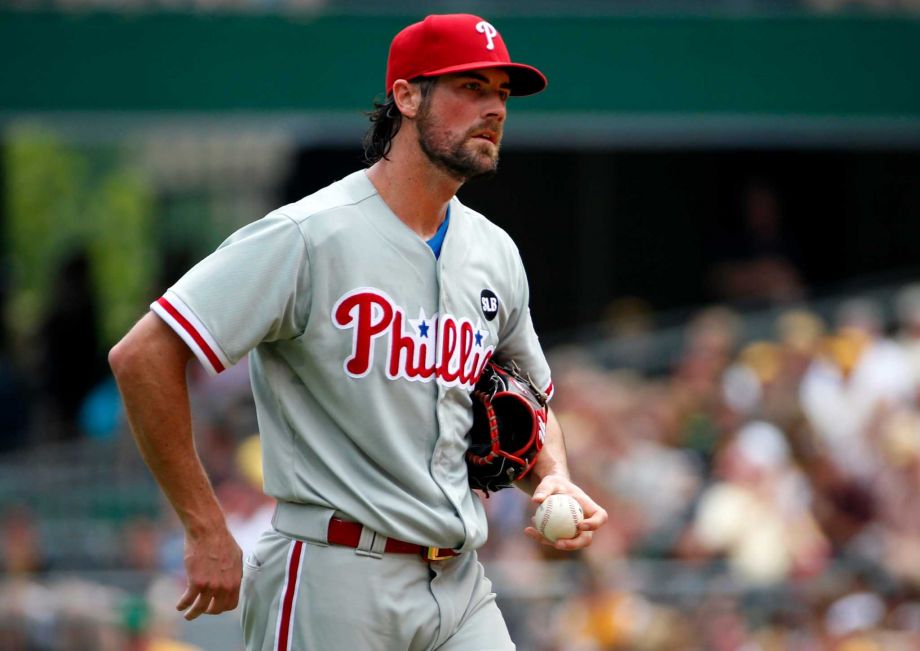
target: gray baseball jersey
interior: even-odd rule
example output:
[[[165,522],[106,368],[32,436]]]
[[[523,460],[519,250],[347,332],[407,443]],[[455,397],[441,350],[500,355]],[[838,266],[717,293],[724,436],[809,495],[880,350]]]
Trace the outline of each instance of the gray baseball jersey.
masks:
[[[551,395],[550,373],[531,322],[527,279],[516,246],[506,233],[455,198],[450,201],[451,217],[440,258],[390,210],[362,170],[241,229],[192,269],[150,307],[182,337],[209,372],[218,373],[248,353],[263,448],[265,491],[279,500],[334,509],[389,537],[424,545],[470,550],[483,544],[488,533],[482,504],[468,487],[464,457],[471,420],[471,390],[489,357],[514,361]]]

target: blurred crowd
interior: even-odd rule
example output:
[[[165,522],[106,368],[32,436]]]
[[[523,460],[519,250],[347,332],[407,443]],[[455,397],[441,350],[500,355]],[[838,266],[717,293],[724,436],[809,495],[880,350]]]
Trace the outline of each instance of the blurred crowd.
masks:
[[[570,461],[576,479],[610,511],[610,522],[580,560],[584,567],[574,596],[552,610],[554,642],[535,640],[524,647],[537,649],[890,650],[920,649],[920,446],[920,286],[900,290],[893,306],[897,319],[889,328],[882,305],[866,299],[843,300],[830,322],[805,307],[779,311],[771,338],[746,339],[743,319],[725,307],[699,312],[686,326],[682,352],[666,373],[652,374],[621,368],[601,368],[584,349],[557,350],[552,361],[558,392],[553,405],[566,432]],[[545,557],[541,550],[521,545],[512,525],[483,555],[487,558]],[[508,527],[508,495],[500,494],[488,503],[494,520]],[[638,360],[648,346],[648,332],[632,329],[630,343]],[[665,577],[641,569],[658,562],[669,568]],[[522,508],[517,522],[521,527],[528,509]],[[618,562],[639,569],[623,572]],[[533,620],[524,629],[542,630]]]
[[[521,533],[533,511],[525,494],[511,489],[486,500],[492,534],[482,554],[519,647],[536,651],[645,650],[780,651],[896,651],[920,648],[920,482],[920,286],[906,286],[886,305],[867,299],[842,300],[828,319],[805,305],[778,311],[770,337],[751,337],[746,316],[720,306],[699,311],[683,326],[680,352],[664,364],[647,362],[655,352],[652,318],[642,321],[631,311],[630,324],[611,324],[617,339],[605,343],[630,349],[632,364],[604,364],[597,347],[566,345],[550,350],[557,392],[552,405],[564,427],[574,478],[608,510],[611,520],[590,548],[573,557],[534,544]],[[125,513],[114,532],[120,546],[95,556],[84,554],[78,573],[57,550],[68,545],[66,537],[49,537],[47,524],[24,496],[22,507],[6,502],[0,529],[4,578],[0,583],[0,649],[183,649],[183,629],[172,606],[182,587],[182,534],[168,508],[162,502],[152,515]],[[260,451],[245,362],[212,379],[195,366],[191,383],[197,445],[236,535],[245,551],[269,525],[273,503],[261,493]],[[118,467],[125,482],[146,475],[122,423],[98,444],[115,451],[98,474],[105,478]],[[236,622],[228,619],[224,631],[234,640]]]

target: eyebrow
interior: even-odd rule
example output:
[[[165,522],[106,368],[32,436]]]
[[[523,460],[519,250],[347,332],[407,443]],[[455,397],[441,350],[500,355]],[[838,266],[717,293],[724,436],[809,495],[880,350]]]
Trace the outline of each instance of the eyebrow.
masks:
[[[468,71],[464,72],[458,73],[458,78],[471,78],[487,83],[491,83],[490,79],[484,75],[481,74],[474,71]],[[510,80],[502,84],[501,84],[500,88],[510,90],[511,86]]]

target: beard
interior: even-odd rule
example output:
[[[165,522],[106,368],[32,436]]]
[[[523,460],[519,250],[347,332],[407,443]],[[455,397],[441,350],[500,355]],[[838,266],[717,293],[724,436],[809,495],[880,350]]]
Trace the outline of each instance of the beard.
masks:
[[[487,129],[500,134],[502,125],[491,122],[486,122],[471,129],[458,138],[452,138],[450,132],[435,118],[431,116],[428,106],[424,104],[418,114],[416,123],[421,150],[434,165],[458,181],[465,182],[472,179],[491,176],[496,172],[499,160],[499,146],[496,142],[493,151],[487,151],[486,146],[471,138],[471,134],[478,130]]]

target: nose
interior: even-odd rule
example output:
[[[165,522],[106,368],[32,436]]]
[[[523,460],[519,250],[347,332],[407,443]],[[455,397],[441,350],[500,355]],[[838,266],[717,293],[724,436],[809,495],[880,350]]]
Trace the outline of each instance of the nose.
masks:
[[[498,92],[493,92],[488,94],[483,111],[482,117],[488,119],[503,122],[507,114],[507,107],[505,103]]]

